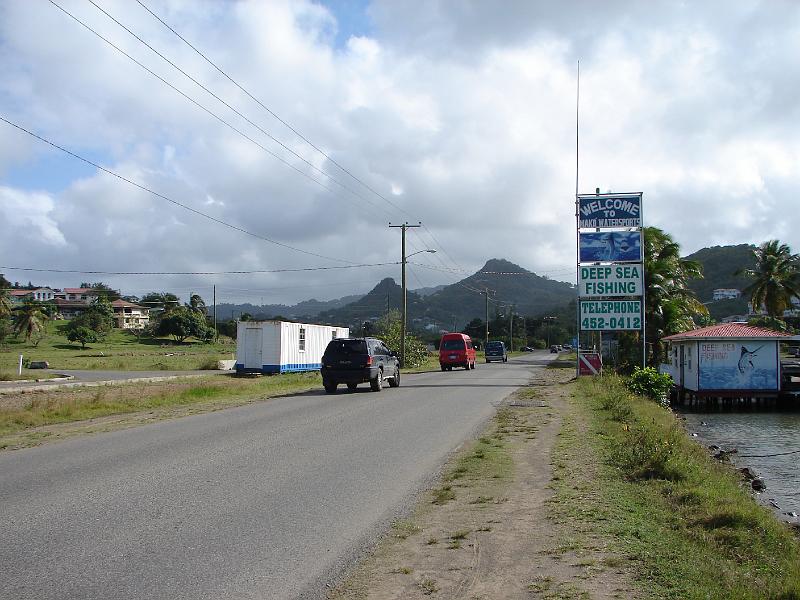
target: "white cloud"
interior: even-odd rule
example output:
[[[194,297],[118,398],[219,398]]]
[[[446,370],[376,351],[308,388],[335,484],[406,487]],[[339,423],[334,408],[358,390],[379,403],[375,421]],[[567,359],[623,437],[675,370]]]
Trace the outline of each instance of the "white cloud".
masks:
[[[581,190],[645,191],[645,219],[675,235],[687,252],[712,244],[754,242],[777,236],[800,251],[800,233],[784,217],[797,211],[793,188],[800,161],[797,90],[800,86],[800,5],[761,2],[651,3],[574,1],[570,3],[506,2],[503,7],[479,1],[377,2],[369,8],[375,31],[335,46],[336,17],[329,9],[309,1],[272,0],[224,4],[163,1],[153,7],[279,115],[382,196],[377,196],[293,134],[133,3],[107,0],[104,7],[263,128],[334,179],[320,174],[196,87],[85,2],[65,2],[66,7],[186,93],[293,166],[287,166],[185,100],[52,7],[13,1],[0,6],[0,113],[176,201],[264,237],[322,255],[359,262],[396,261],[400,240],[387,221],[422,220],[447,252],[415,257],[421,263],[453,266],[446,255],[471,272],[491,257],[506,257],[526,267],[571,281],[574,275],[575,61],[581,59]],[[13,176],[23,167],[31,171],[58,154],[0,123],[0,174],[10,178],[1,195],[3,255],[24,256],[29,266],[101,270],[214,271],[341,264],[301,254],[228,229],[100,172],[49,186],[53,173],[42,167],[35,185]],[[217,282],[222,289],[255,290],[269,302],[340,296],[352,280],[362,292],[383,277],[400,275],[395,266],[362,271],[225,277],[116,278],[114,285],[137,293],[153,289],[198,290]],[[437,245],[424,230],[410,236],[411,251]],[[415,269],[424,286],[454,280],[429,270]],[[74,280],[52,278],[51,285],[75,285]]]

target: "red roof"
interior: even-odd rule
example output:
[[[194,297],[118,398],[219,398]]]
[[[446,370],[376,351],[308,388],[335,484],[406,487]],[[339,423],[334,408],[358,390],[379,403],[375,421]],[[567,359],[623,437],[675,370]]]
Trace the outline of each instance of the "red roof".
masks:
[[[11,296],[15,296],[20,297],[28,295],[33,293],[34,290],[11,290],[10,293]]]
[[[669,341],[678,341],[686,339],[751,339],[755,338],[762,339],[771,339],[790,338],[794,337],[792,334],[784,333],[740,323],[727,323],[702,328],[668,336],[662,339]]]
[[[90,292],[97,294],[97,290],[89,288],[64,288],[64,292],[68,294],[84,294]]]

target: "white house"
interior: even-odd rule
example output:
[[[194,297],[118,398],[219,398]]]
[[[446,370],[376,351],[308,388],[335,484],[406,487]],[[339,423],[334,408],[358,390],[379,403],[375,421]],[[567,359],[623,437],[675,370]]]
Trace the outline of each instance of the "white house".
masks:
[[[738,299],[742,294],[740,290],[731,288],[719,288],[713,290],[713,295],[712,297],[713,301],[725,300],[732,299]]]
[[[122,329],[142,329],[148,325],[150,320],[149,311],[151,309],[120,299],[110,302],[114,311],[115,327]]]

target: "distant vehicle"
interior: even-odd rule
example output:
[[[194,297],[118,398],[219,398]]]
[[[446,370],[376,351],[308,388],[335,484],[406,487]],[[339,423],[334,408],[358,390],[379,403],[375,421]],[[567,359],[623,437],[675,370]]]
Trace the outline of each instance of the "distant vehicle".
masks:
[[[559,346],[557,345],[551,345],[550,348],[550,352],[553,353],[558,353],[559,351]]]
[[[329,341],[322,358],[321,372],[324,388],[327,393],[335,393],[340,382],[346,384],[349,390],[354,391],[360,383],[369,383],[372,391],[379,392],[386,381],[392,387],[398,387],[400,383],[400,367],[396,352],[390,350],[379,338],[340,338]]]
[[[534,350],[533,348],[529,346],[525,346],[523,349],[523,351],[528,352],[533,352]]]
[[[569,344],[564,344],[563,346],[563,350],[568,351],[572,350],[572,346]]]
[[[462,333],[447,333],[442,336],[440,343],[439,362],[442,371],[450,370],[454,367],[462,367],[467,370],[471,369],[475,369],[475,363],[476,355],[474,346],[470,336]]]
[[[507,350],[503,341],[489,341],[485,346],[485,362],[489,363],[494,361],[507,362],[508,358]]]

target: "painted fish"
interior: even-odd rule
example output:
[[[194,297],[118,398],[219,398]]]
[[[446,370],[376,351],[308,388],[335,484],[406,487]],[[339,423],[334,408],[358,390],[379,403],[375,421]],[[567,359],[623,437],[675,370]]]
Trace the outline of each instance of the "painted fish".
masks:
[[[740,358],[737,365],[740,373],[744,373],[747,371],[754,370],[755,367],[752,361],[753,358],[757,357],[757,352],[763,348],[763,345],[751,351],[747,349],[744,345],[742,345]]]

